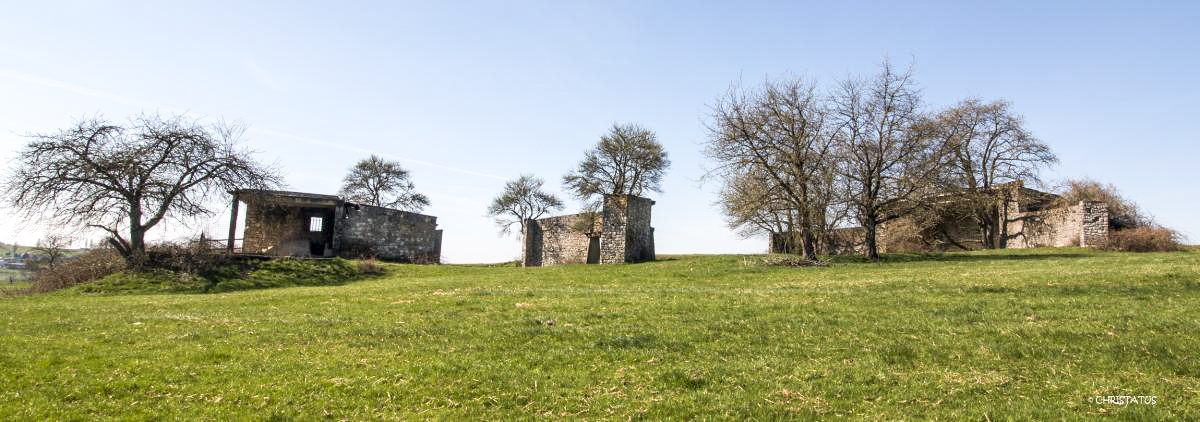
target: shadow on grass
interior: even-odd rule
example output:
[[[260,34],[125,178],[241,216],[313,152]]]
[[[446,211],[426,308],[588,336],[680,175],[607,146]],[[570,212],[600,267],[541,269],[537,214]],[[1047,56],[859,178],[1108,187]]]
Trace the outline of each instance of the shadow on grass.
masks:
[[[890,254],[882,254],[879,261],[872,261],[860,255],[850,255],[834,256],[827,258],[833,263],[896,263],[919,262],[971,262],[994,261],[1030,261],[1054,259],[1073,259],[1089,257],[1088,253],[1047,253],[1025,254],[1000,254],[996,253],[984,254],[960,253],[894,253]]]
[[[988,285],[970,286],[963,288],[963,293],[976,294],[1031,295],[1041,297],[1091,296],[1106,296],[1137,299],[1138,300],[1155,300],[1167,294],[1182,294],[1193,295],[1200,291],[1200,282],[1193,275],[1177,272],[1171,272],[1164,274],[1140,275],[1114,282],[1106,280],[1093,284],[1037,284],[1006,286],[1002,285]]]
[[[681,259],[677,257],[669,256],[671,257],[659,257],[653,260],[638,261],[634,262],[624,263],[628,265],[633,265],[655,263],[659,263],[663,262],[676,261]]]

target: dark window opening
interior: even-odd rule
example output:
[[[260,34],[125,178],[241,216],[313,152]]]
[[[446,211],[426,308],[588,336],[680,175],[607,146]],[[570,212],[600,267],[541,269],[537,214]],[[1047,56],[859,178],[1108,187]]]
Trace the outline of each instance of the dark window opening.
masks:
[[[310,217],[310,221],[309,228],[310,232],[319,232],[323,231],[323,217]]]

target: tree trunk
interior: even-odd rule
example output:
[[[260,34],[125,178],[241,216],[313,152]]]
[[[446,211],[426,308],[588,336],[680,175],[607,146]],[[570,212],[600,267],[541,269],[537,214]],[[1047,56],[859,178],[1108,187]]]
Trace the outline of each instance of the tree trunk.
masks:
[[[817,254],[814,245],[814,238],[811,226],[807,226],[803,229],[801,243],[802,241],[802,254],[804,259],[809,260],[816,260]]]
[[[874,261],[879,259],[876,235],[877,237],[877,224],[874,216],[869,216],[864,219],[864,244],[865,248],[864,255],[869,259]]]
[[[146,228],[141,224],[142,210],[135,202],[130,211],[130,221],[128,245],[128,255],[125,257],[128,264],[139,269],[145,260],[145,236]]]
[[[999,219],[998,210],[993,210],[994,212],[989,214],[986,223],[987,228],[986,231],[988,238],[987,244],[990,249],[1000,249],[1004,247],[1003,238]]]
[[[990,206],[975,209],[975,217],[979,225],[980,231],[980,242],[985,249],[995,249],[997,246],[997,240],[995,234],[995,209]]]
[[[813,235],[813,225],[811,219],[811,214],[808,201],[808,189],[807,182],[803,182],[799,188],[801,197],[805,200],[800,205],[798,210],[800,214],[800,223],[802,231],[801,247],[803,258],[807,260],[816,260],[816,253],[814,248]]]

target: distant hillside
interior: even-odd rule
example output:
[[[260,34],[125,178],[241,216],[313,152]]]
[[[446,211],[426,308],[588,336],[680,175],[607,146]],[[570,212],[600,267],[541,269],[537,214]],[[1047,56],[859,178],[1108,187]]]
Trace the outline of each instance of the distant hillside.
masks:
[[[0,257],[5,257],[10,256],[13,252],[14,245],[0,242]],[[22,254],[30,251],[33,247],[26,246],[15,245],[17,254]]]
[[[12,256],[14,249],[14,245],[0,242],[0,258],[4,258]],[[15,245],[17,255],[21,255],[26,253],[37,254],[33,250],[34,246],[27,246]],[[75,256],[85,251],[87,249],[66,249],[66,256]]]

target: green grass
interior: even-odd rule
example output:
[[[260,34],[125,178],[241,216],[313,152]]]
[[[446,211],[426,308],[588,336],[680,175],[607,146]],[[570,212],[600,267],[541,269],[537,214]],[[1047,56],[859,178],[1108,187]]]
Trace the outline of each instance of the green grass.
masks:
[[[7,292],[14,293],[22,293],[28,290],[33,284],[27,280],[14,280],[11,284],[6,277],[2,279],[0,279],[0,293]]]
[[[942,255],[889,255],[883,264],[840,258],[825,268],[767,268],[744,256],[676,256],[644,264],[525,269],[475,266],[392,266],[390,276],[337,286],[266,289],[214,294],[92,295],[77,291],[0,300],[0,414],[9,420],[82,419],[455,419],[488,420],[576,417],[590,419],[801,419],[842,416],[870,419],[1058,420],[1104,413],[1123,419],[1200,420],[1200,253],[1119,254],[1071,248]],[[1087,400],[1096,395],[1156,396],[1154,405],[1096,405]]]
[[[6,292],[15,292],[27,290],[31,285],[29,278],[29,272],[24,270],[19,270],[0,268],[0,298]]]

